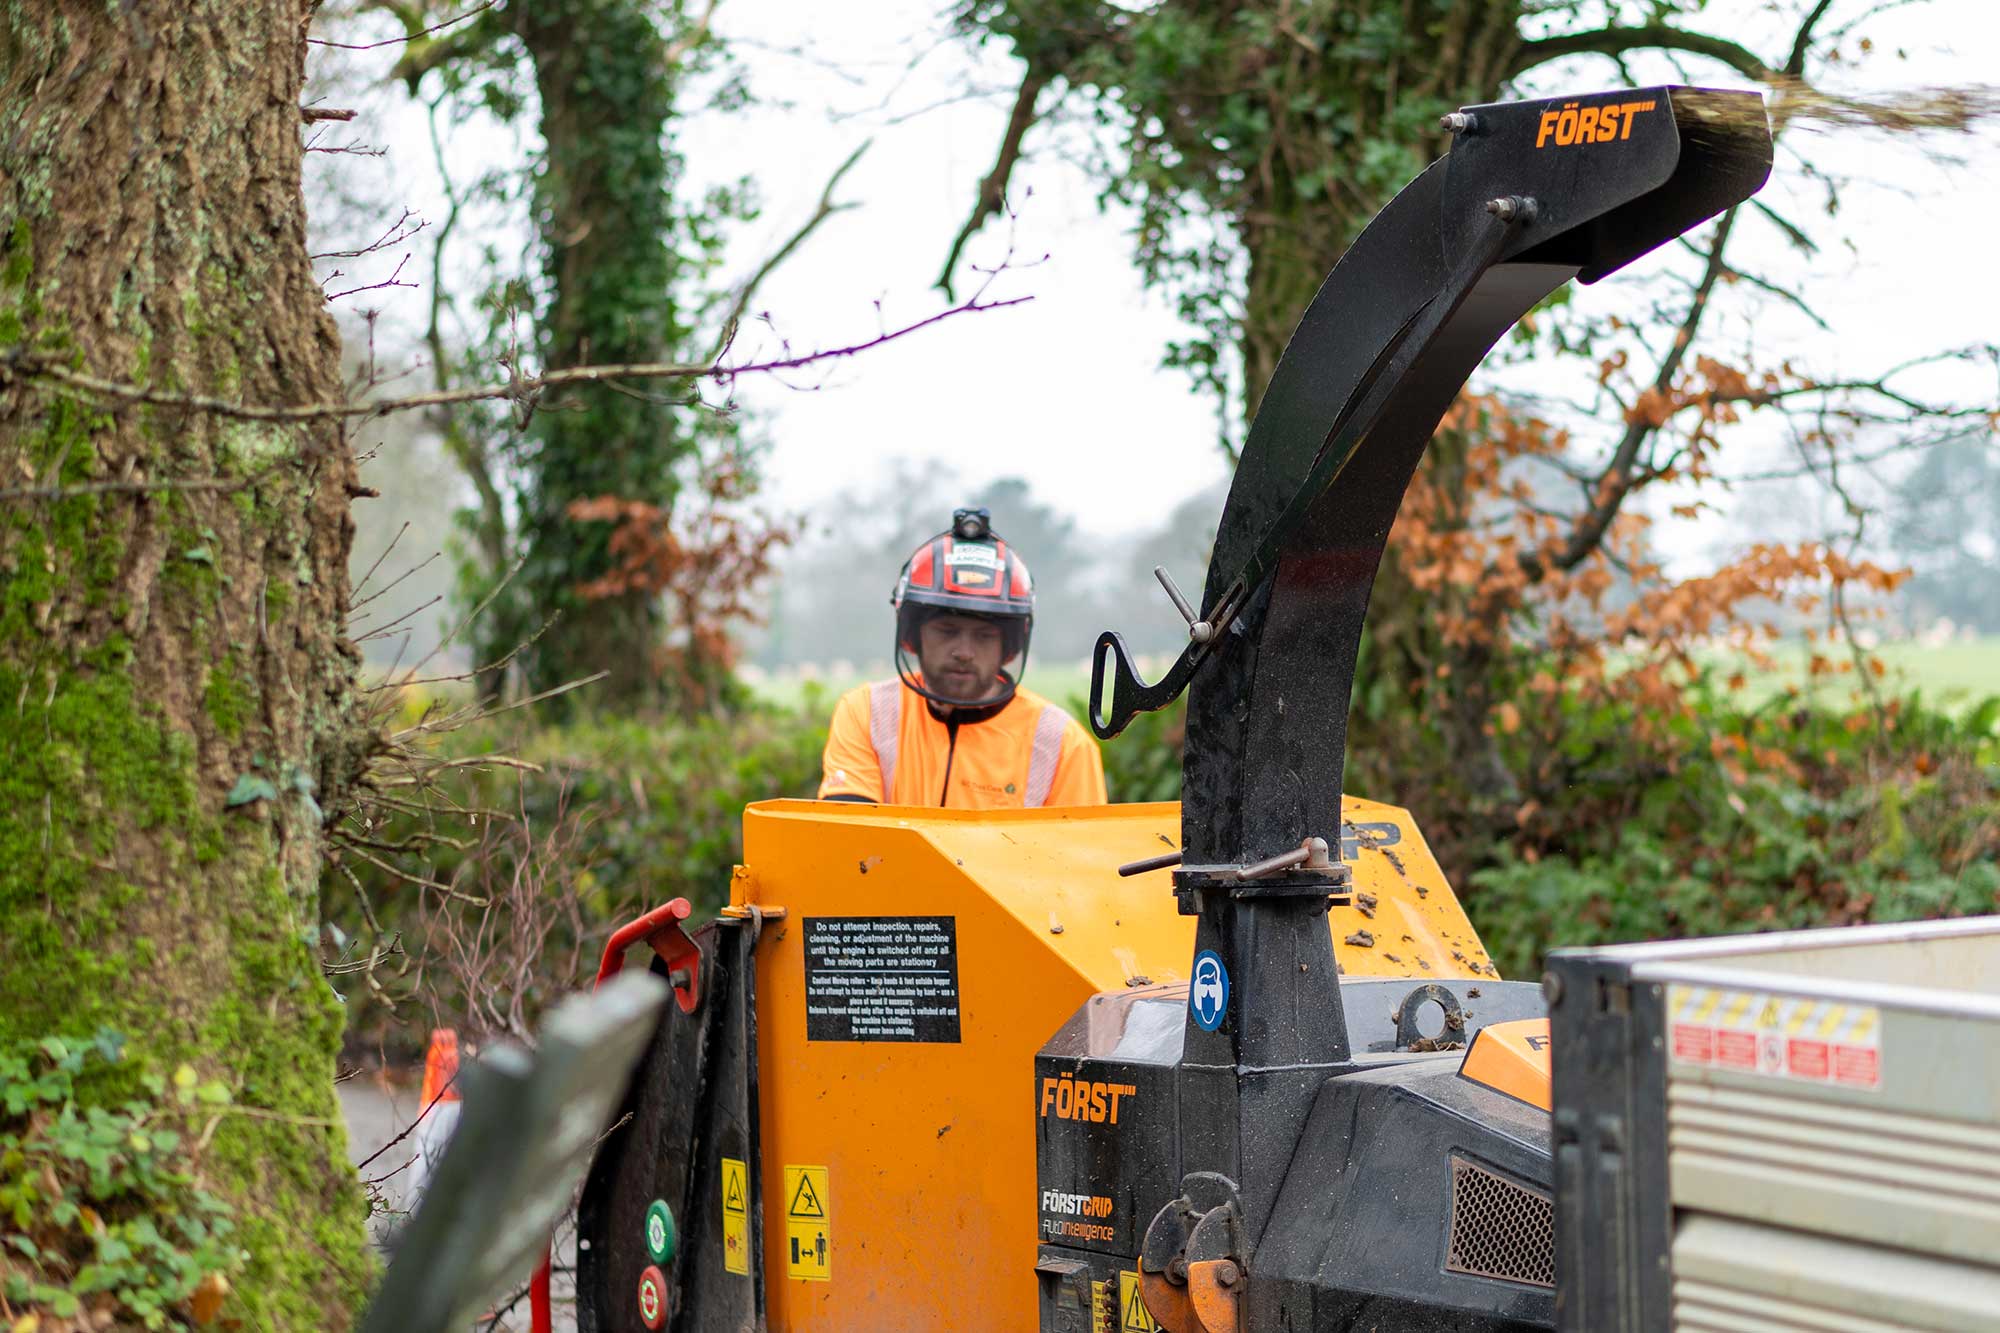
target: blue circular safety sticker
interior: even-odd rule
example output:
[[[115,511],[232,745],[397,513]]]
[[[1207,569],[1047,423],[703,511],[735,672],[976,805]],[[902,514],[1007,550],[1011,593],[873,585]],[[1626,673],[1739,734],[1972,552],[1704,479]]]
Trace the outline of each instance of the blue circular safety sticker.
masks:
[[[1213,1032],[1219,1028],[1228,1010],[1229,979],[1221,958],[1212,949],[1198,952],[1194,960],[1189,991],[1189,1010],[1196,1024],[1205,1031]]]

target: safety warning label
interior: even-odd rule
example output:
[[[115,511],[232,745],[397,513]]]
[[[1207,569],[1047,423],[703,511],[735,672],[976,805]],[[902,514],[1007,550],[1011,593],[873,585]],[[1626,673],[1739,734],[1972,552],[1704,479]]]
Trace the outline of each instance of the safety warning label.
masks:
[[[787,1274],[790,1278],[811,1281],[831,1281],[831,1262],[828,1168],[824,1166],[788,1166],[784,1167],[784,1187],[786,1200]]]
[[[1138,1272],[1126,1270],[1119,1273],[1119,1303],[1120,1321],[1117,1327],[1121,1333],[1158,1333],[1158,1327],[1143,1301]]]
[[[1710,1067],[1779,1078],[1871,1090],[1881,1088],[1881,1017],[1876,1007],[1755,992],[1677,985],[1670,988],[1668,1008],[1671,1058],[1677,1064]]]
[[[724,1157],[721,1161],[722,1216],[726,1272],[747,1275],[749,1247],[747,1220],[747,1170],[745,1161]]]
[[[961,1040],[955,918],[948,916],[804,918],[804,940],[808,1039],[816,1041],[889,1041],[955,1043]]]

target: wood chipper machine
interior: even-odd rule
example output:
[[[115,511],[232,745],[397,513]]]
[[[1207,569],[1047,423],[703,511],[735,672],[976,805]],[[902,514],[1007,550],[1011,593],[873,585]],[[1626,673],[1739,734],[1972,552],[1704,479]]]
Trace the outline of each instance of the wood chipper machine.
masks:
[[[647,938],[676,994],[586,1181],[578,1212],[577,1308],[583,1330],[1038,1330],[1042,1333],[1175,1333],[1656,1328],[1672,1213],[1659,1160],[1621,1158],[1620,1133],[1656,1130],[1638,1096],[1654,1028],[1608,1028],[1606,1014],[1645,1012],[1650,991],[1619,1010],[1597,980],[1571,986],[1588,1010],[1555,1025],[1591,1047],[1593,1110],[1564,1129],[1551,1086],[1551,1023],[1542,985],[1501,979],[1406,810],[1342,795],[1346,718],[1362,623],[1382,548],[1413,470],[1450,401],[1496,339],[1564,282],[1597,280],[1754,193],[1772,163],[1767,119],[1756,95],[1666,87],[1471,108],[1446,118],[1451,150],[1394,198],[1341,259],[1299,323],[1251,429],[1219,527],[1199,608],[1172,594],[1190,622],[1187,648],[1159,682],[1143,681],[1117,634],[1099,640],[1090,721],[1104,738],[1185,690],[1189,699],[1181,803],[991,813],[775,800],[745,811],[744,854],[720,919],[685,933],[686,903],[653,914],[620,942]],[[1702,1328],[1849,1328],[1746,1318]],[[1595,1227],[1620,1245],[1572,1257]],[[1585,1323],[1569,1285],[1597,1302]]]

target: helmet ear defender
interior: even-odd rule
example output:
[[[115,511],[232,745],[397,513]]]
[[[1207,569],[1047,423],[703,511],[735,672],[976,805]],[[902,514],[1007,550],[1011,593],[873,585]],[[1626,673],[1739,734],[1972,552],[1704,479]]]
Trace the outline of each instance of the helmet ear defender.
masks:
[[[1032,579],[1025,564],[1011,546],[992,529],[989,511],[981,506],[954,509],[950,527],[923,542],[905,562],[889,600],[896,612],[895,657],[898,675],[908,687],[934,703],[959,707],[993,707],[1012,698],[1025,667],[1031,636],[1034,605]],[[947,698],[925,689],[920,670],[920,636],[923,623],[940,613],[970,616],[997,622],[1003,634],[1003,661],[991,695],[975,700]]]

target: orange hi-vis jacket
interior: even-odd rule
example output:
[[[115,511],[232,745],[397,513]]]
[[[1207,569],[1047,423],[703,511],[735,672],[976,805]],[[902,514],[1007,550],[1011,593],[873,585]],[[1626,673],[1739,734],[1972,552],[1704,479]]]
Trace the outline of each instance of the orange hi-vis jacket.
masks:
[[[1101,758],[1093,738],[1065,711],[1023,688],[995,713],[953,724],[934,715],[925,699],[894,678],[848,691],[836,705],[824,754],[820,799],[849,798],[888,804],[994,809],[1105,804],[1107,797]]]

